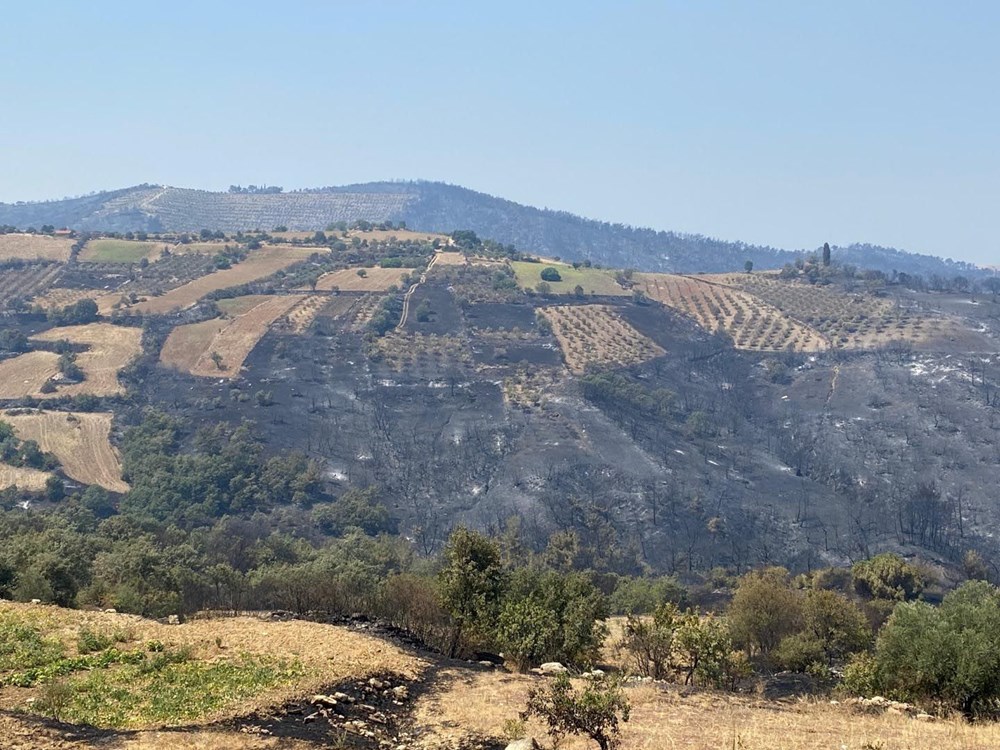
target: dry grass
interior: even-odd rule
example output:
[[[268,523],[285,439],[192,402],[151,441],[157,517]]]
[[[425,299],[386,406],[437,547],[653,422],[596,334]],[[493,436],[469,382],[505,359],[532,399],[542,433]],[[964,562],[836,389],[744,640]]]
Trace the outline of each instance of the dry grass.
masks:
[[[513,260],[510,264],[515,273],[518,284],[525,289],[536,289],[544,280],[540,277],[543,270],[551,267],[556,269],[561,277],[561,281],[545,282],[554,294],[574,294],[578,285],[586,295],[618,296],[629,296],[633,293],[619,284],[615,279],[614,272],[607,270],[583,267],[575,268],[571,265],[554,261],[548,261],[537,263]]]
[[[87,350],[77,355],[76,362],[85,373],[86,379],[81,383],[60,385],[54,393],[38,395],[51,398],[68,395],[112,396],[124,393],[124,387],[118,382],[118,373],[138,356],[141,350],[142,329],[102,323],[93,323],[88,325],[62,327],[49,330],[32,337],[35,340],[48,342],[63,341],[88,346]]]
[[[791,318],[774,306],[747,292],[724,285],[697,278],[667,274],[636,274],[636,283],[649,297],[690,317],[705,330],[713,333],[721,330],[730,335],[736,348],[763,351],[821,351],[829,348],[829,342],[819,331]]]
[[[96,239],[88,241],[79,254],[78,260],[82,262],[125,263],[137,263],[144,258],[150,261],[158,259],[164,247],[170,246],[161,242],[112,239]]]
[[[0,398],[13,399],[41,395],[40,390],[43,384],[59,372],[58,364],[59,356],[54,353],[45,351],[35,351],[0,361]]]
[[[636,330],[618,315],[614,308],[604,305],[570,305],[541,308],[541,313],[548,319],[559,342],[567,365],[572,372],[579,374],[585,372],[589,365],[613,364],[625,366],[652,359],[665,353],[663,349]]]
[[[170,334],[161,352],[160,360],[163,364],[198,376],[235,378],[239,376],[243,362],[273,323],[307,298],[301,295],[263,296],[255,298],[258,302],[230,320],[213,320],[200,323],[178,326]],[[213,354],[221,357],[220,365],[216,365]]]
[[[112,293],[106,293],[99,290],[87,289],[76,289],[57,287],[52,287],[31,300],[31,305],[36,305],[47,311],[55,309],[60,309],[84,299],[91,299],[98,303],[98,310],[101,315],[109,315],[115,310],[114,306],[121,301],[123,295]]]
[[[307,331],[315,319],[333,298],[326,295],[312,295],[305,298],[293,308],[289,312],[282,322],[292,333],[301,334]]]
[[[463,266],[467,264],[467,259],[464,253],[453,251],[443,251],[437,253],[437,264],[448,266]]]
[[[350,268],[324,274],[319,279],[316,286],[316,290],[329,291],[336,289],[353,292],[379,292],[388,290],[392,286],[400,286],[402,277],[408,274],[407,269],[374,267],[361,269]],[[362,277],[358,273],[362,269],[366,275]]]
[[[9,410],[0,413],[2,420],[11,424],[19,438],[23,440],[36,440],[43,451],[53,453],[59,461],[66,475],[84,484],[101,486],[115,492],[126,492],[129,486],[121,479],[121,464],[117,452],[111,445],[109,438],[113,415],[109,413],[80,413]]]
[[[174,289],[159,297],[154,297],[127,308],[135,312],[154,314],[161,314],[190,307],[211,292],[237,286],[268,277],[273,274],[305,259],[317,251],[313,248],[299,248],[283,246],[267,246],[251,254],[246,259],[229,269],[212,272]]]
[[[72,246],[76,240],[65,238],[59,238],[42,235],[20,234],[0,234],[0,260],[18,259],[33,260],[46,260],[65,261],[69,259]]]
[[[13,467],[0,463],[0,489],[5,489],[11,487],[17,487],[22,490],[31,491],[37,491],[45,488],[47,480],[52,476],[50,473],[29,468]]]
[[[719,692],[686,690],[672,686],[638,685],[625,689],[632,706],[631,720],[623,725],[622,746],[631,750],[658,750],[662,748],[689,748],[693,750],[718,750],[723,747],[744,750],[802,750],[820,748],[835,750],[911,749],[968,750],[1000,747],[1000,726],[994,724],[970,725],[958,719],[927,723],[896,715],[859,715],[847,707],[814,700],[765,701],[751,696]],[[416,722],[426,745],[455,740],[471,732],[500,736],[505,721],[516,719],[530,688],[539,684],[540,678],[499,673],[476,673],[452,669],[439,674],[438,688],[417,703]],[[591,742],[572,737],[559,747],[570,750],[595,747]],[[536,721],[528,725],[528,732],[541,740],[545,735],[544,727]]]

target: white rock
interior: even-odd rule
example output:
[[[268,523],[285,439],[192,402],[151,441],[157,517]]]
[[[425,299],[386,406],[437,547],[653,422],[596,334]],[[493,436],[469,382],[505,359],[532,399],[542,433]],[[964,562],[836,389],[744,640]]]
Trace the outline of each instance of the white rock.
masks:
[[[558,662],[548,662],[542,664],[539,668],[542,675],[556,675],[565,674],[569,671],[565,666]]]

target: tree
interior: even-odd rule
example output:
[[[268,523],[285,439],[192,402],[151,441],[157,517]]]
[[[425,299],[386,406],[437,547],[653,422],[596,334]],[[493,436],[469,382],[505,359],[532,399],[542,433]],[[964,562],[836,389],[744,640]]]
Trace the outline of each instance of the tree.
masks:
[[[575,690],[567,675],[559,675],[548,688],[534,688],[529,693],[526,708],[521,714],[523,721],[535,715],[544,720],[548,726],[548,733],[557,745],[566,734],[587,736],[596,742],[601,750],[611,750],[620,746],[619,723],[629,721],[630,706],[618,680],[604,675],[589,678],[581,690]]]
[[[559,271],[554,267],[549,266],[542,269],[540,275],[541,281],[552,282],[558,282],[562,280]]]
[[[925,584],[920,570],[908,563],[896,553],[884,553],[857,563],[851,568],[853,587],[860,594],[871,598],[904,601],[914,599],[921,593]]]
[[[803,615],[801,594],[791,588],[786,571],[780,567],[750,572],[742,578],[728,610],[728,619],[733,639],[738,645],[746,648],[751,655],[755,653],[766,656],[777,647],[782,640],[800,629]]]
[[[444,551],[445,566],[438,575],[443,604],[455,620],[455,627],[449,653],[453,657],[457,654],[463,635],[469,631],[481,634],[490,630],[495,620],[496,609],[501,599],[504,588],[504,579],[499,548],[496,543],[479,533],[460,527],[452,532]]]
[[[753,261],[748,259],[745,263],[744,266],[746,273],[750,274],[753,270],[754,265]]]
[[[829,266],[831,262],[831,251],[829,243],[824,243],[822,251],[822,266]]]
[[[552,292],[552,288],[549,283],[542,281],[535,286],[536,292],[540,295],[545,296],[549,296]]]

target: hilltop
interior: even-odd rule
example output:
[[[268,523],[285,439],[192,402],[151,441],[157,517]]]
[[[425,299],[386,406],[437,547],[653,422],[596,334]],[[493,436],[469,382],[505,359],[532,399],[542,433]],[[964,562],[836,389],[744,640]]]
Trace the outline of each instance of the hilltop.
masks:
[[[48,225],[91,231],[197,232],[204,229],[232,232],[251,229],[271,230],[279,226],[305,231],[323,230],[333,222],[402,222],[415,230],[446,233],[467,228],[482,236],[547,256],[640,270],[685,273],[739,271],[749,259],[758,268],[778,268],[803,256],[805,252],[734,242],[727,242],[704,236],[646,229],[581,218],[568,212],[539,209],[448,184],[431,182],[375,182],[288,192],[265,188],[226,193],[151,185],[143,185],[76,198],[34,203],[0,204],[0,224],[23,229]],[[842,262],[883,271],[946,277],[962,274],[975,278],[987,273],[971,264],[864,244],[834,249]]]

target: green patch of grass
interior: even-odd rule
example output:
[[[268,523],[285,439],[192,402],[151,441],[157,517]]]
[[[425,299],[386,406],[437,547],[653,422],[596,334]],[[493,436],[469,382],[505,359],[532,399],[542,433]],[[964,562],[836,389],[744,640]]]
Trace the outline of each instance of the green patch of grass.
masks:
[[[111,239],[99,239],[89,241],[81,256],[81,260],[93,262],[122,263],[137,263],[143,258],[148,256],[158,245],[154,243]]]
[[[573,294],[576,287],[581,286],[585,295],[607,295],[624,296],[631,295],[631,291],[624,289],[615,280],[613,271],[582,267],[575,269],[570,265],[558,263],[536,263],[520,261],[512,261],[511,265],[515,273],[518,283],[522,288],[534,290],[542,280],[541,273],[545,268],[554,267],[561,277],[561,281],[546,281],[554,294]]]
[[[0,671],[36,669],[60,660],[64,655],[63,645],[56,639],[46,637],[39,628],[11,615],[0,616]],[[0,675],[0,683],[4,679]]]
[[[235,317],[244,313],[271,299],[271,297],[255,295],[242,296],[217,300],[216,305],[224,314],[231,317]]]
[[[274,687],[291,682],[305,673],[299,662],[284,662],[245,655],[233,660],[207,662],[191,660],[182,652],[164,652],[146,658],[140,663],[112,669],[96,670],[53,684],[44,690],[41,699],[35,703],[34,710],[60,720],[111,728],[129,728],[190,722],[231,707]]]

